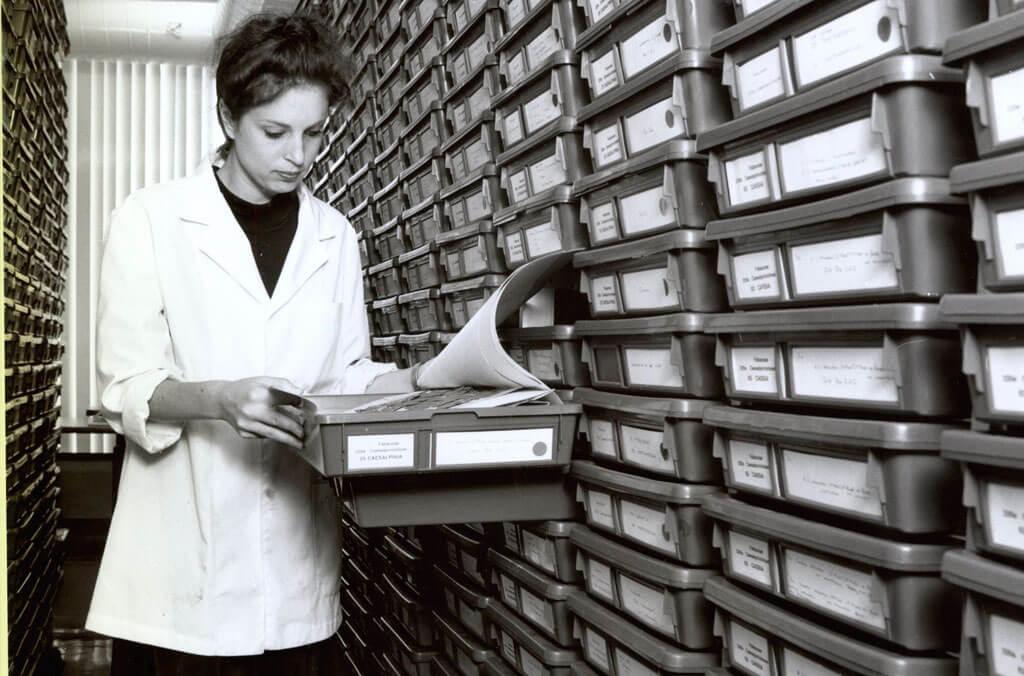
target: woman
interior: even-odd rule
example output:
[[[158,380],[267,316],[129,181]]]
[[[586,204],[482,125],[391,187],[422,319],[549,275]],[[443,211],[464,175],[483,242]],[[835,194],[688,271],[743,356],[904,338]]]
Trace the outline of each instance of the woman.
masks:
[[[271,391],[315,393],[413,390],[415,372],[371,362],[356,233],[341,214],[312,196],[301,180],[319,152],[329,110],[345,92],[339,49],[327,27],[312,17],[263,16],[252,18],[224,40],[217,66],[218,114],[227,140],[217,166],[203,166],[195,176],[136,191],[113,216],[102,259],[96,352],[103,414],[128,441],[118,498],[87,622],[88,629],[146,646],[158,674],[313,673],[319,648],[340,626],[338,505],[328,486],[290,448],[303,444],[303,421],[296,400]]]

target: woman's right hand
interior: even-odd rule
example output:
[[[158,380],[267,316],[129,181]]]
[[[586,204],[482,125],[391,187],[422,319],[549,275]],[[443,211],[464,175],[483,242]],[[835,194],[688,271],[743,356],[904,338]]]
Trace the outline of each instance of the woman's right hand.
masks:
[[[220,405],[220,418],[228,423],[244,438],[267,438],[300,449],[304,443],[304,421],[302,411],[298,405],[301,400],[297,395],[289,395],[287,391],[299,391],[297,387],[287,379],[268,377],[257,377],[225,382],[221,386],[217,398]]]

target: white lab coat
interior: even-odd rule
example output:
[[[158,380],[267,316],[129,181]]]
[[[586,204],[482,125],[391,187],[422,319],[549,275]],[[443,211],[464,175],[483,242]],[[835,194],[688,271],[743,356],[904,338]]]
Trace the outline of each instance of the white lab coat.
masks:
[[[117,500],[86,627],[103,634],[201,655],[241,655],[308,644],[329,637],[341,625],[338,504],[327,483],[314,481],[316,473],[290,449],[274,442],[242,439],[226,422],[201,420],[174,425],[148,421],[148,401],[157,385],[168,377],[184,381],[231,380],[257,376],[286,377],[308,393],[362,393],[373,378],[395,366],[371,362],[356,232],[342,215],[301,188],[297,231],[272,298],[267,296],[247,240],[219,190],[210,165],[194,176],[136,191],[113,216],[102,259],[98,316],[97,357],[103,416],[128,442]]]

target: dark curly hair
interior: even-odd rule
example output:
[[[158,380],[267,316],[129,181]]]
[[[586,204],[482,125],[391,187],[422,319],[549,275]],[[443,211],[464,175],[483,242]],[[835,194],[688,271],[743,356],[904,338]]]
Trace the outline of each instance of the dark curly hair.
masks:
[[[219,38],[217,46],[216,87],[218,102],[222,102],[235,121],[249,110],[273,100],[287,89],[297,84],[310,83],[323,85],[327,91],[329,104],[332,108],[347,96],[350,62],[343,54],[337,34],[323,19],[311,15],[260,13],[249,18],[231,32]],[[219,150],[224,155],[232,146],[229,138]],[[224,123],[218,106],[218,119],[223,130]]]

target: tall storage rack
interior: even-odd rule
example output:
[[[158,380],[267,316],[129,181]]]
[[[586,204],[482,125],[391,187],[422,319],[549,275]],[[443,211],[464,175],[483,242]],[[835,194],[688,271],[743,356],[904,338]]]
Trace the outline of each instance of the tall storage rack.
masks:
[[[3,100],[4,263],[7,502],[8,600],[10,674],[32,675],[51,646],[54,602],[62,577],[62,541],[66,533],[58,533],[58,495],[56,458],[60,439],[59,418],[65,275],[68,267],[66,206],[68,177],[65,121],[68,107],[61,59],[69,47],[63,5],[59,0],[3,2],[2,19],[4,54]]]

